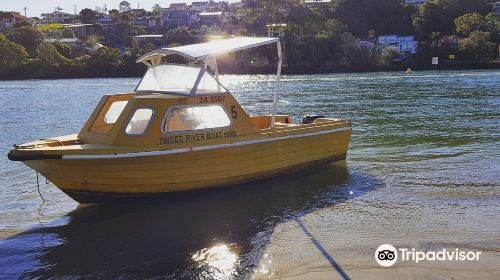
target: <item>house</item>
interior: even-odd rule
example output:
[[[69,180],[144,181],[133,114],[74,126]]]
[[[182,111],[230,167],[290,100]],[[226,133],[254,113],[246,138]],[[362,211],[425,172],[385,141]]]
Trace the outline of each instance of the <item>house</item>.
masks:
[[[405,0],[405,3],[409,5],[418,6],[419,6],[425,3],[429,2],[429,0]]]
[[[89,29],[94,25],[92,24],[63,24],[63,27],[66,28],[71,29],[73,33],[74,33],[76,37],[82,39],[86,39],[88,36],[90,32],[90,30]]]
[[[186,3],[172,3],[169,7],[168,9],[172,11],[179,11],[188,10],[188,7]]]
[[[359,40],[358,45],[359,47],[363,47],[368,49],[371,50],[375,47],[375,43],[371,41],[365,40]]]
[[[491,4],[492,6],[492,10],[496,15],[500,15],[500,2],[496,2]]]
[[[235,10],[233,11],[243,8],[243,2],[234,2],[230,3],[230,9]]]
[[[329,7],[331,4],[331,0],[304,0],[304,4],[309,8],[314,9],[312,8]]]
[[[35,25],[40,24],[41,20],[40,18],[36,17],[30,17],[27,19],[27,23],[28,22],[33,25]]]
[[[1,12],[0,10],[0,29],[4,28],[5,29],[11,28],[13,27],[15,23],[23,22],[27,20],[28,18],[24,16],[17,12]]]
[[[417,50],[418,45],[418,41],[414,41],[414,36],[408,36],[388,35],[383,35],[378,37],[378,44],[383,48],[391,48],[396,50],[404,54],[415,54]]]
[[[207,11],[208,7],[208,2],[192,2],[190,8],[192,10],[198,12],[203,12]]]
[[[459,43],[463,38],[455,35],[443,35],[438,41],[438,45],[441,47],[458,47]]]
[[[100,24],[104,28],[105,32],[109,33],[113,33],[117,31],[117,25],[118,23],[108,16],[107,16],[99,18],[95,22],[96,24]]]
[[[134,35],[133,40],[137,45],[138,46],[144,46],[148,44],[151,44],[157,47],[161,47],[164,43],[164,36],[162,35],[154,34],[151,34],[147,35],[141,35],[135,36]]]
[[[133,21],[132,24],[142,26],[146,28],[156,28],[158,25],[158,19],[155,17],[143,17],[145,18],[140,18]]]
[[[51,13],[43,13],[41,14],[42,18],[41,22],[42,24],[59,23],[72,23],[76,18],[76,16],[72,14],[66,13],[59,11],[55,11]]]
[[[212,0],[210,0],[207,4],[207,10],[210,11],[220,11],[222,7],[222,6],[221,2],[215,2]]]
[[[47,38],[43,40],[43,42],[48,43],[50,43],[59,42],[68,46],[72,48],[73,49],[84,49],[85,47],[85,43],[81,40],[78,38]]]
[[[162,26],[167,27],[189,27],[199,20],[198,14],[194,11],[190,10],[172,10],[172,7],[167,9],[162,9],[160,22]]]
[[[200,26],[200,27],[204,25],[209,26],[221,26],[223,22],[223,14],[220,10],[216,12],[203,12],[199,13],[199,17],[198,26]]]
[[[131,9],[130,11],[134,14],[135,18],[142,18],[147,16],[147,11],[144,9]]]

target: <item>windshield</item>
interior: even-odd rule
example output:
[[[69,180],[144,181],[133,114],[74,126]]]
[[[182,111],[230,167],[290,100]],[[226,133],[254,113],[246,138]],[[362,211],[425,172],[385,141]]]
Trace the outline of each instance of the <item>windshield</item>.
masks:
[[[204,68],[200,66],[193,66],[169,64],[159,65],[149,68],[136,89],[137,92],[161,92],[170,93],[191,94],[200,73]],[[208,94],[213,93],[226,92],[226,90],[216,81],[214,77],[209,74],[205,71],[198,84],[196,94]]]

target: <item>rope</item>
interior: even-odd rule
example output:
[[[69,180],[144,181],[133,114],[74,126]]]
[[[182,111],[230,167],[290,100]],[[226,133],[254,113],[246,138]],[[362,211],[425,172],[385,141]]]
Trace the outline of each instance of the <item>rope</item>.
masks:
[[[38,172],[36,172],[36,173],[37,189],[40,196],[44,203],[45,201],[45,200],[42,195],[41,190],[40,192],[39,177]]]

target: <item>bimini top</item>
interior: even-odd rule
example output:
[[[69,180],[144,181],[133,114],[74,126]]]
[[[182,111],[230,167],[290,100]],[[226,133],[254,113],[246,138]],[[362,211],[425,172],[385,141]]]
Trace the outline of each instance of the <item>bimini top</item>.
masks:
[[[149,52],[145,54],[137,60],[137,63],[145,62],[145,60],[176,54],[194,61],[202,60],[203,61],[210,57],[226,53],[229,53],[260,46],[279,42],[279,38],[259,37],[238,37],[234,38],[220,40],[204,43],[168,48],[163,48]]]

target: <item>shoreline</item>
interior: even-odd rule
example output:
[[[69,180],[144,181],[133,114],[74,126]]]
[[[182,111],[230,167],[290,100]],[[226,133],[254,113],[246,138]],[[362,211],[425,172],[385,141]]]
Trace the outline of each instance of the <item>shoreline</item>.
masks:
[[[0,77],[0,81],[11,81],[34,80],[58,80],[81,79],[88,79],[131,78],[142,78],[143,74],[137,75],[133,74],[129,75],[93,75],[89,73],[89,75],[68,75],[40,76],[22,77],[18,75],[14,77]],[[283,71],[281,75],[287,75],[291,76],[300,75],[309,75],[332,74],[370,73],[393,72],[405,72],[406,68],[402,67],[384,67],[384,68],[360,70],[354,70],[344,69],[337,71],[322,71],[310,72],[306,71],[302,72],[296,71]],[[439,67],[436,69],[432,67],[416,67],[414,68],[410,67],[413,73],[420,71],[451,71],[484,70],[500,70],[500,64],[494,64],[489,66],[467,67]],[[221,71],[220,75],[275,75],[275,73],[270,71],[251,71],[244,73],[236,71]]]

